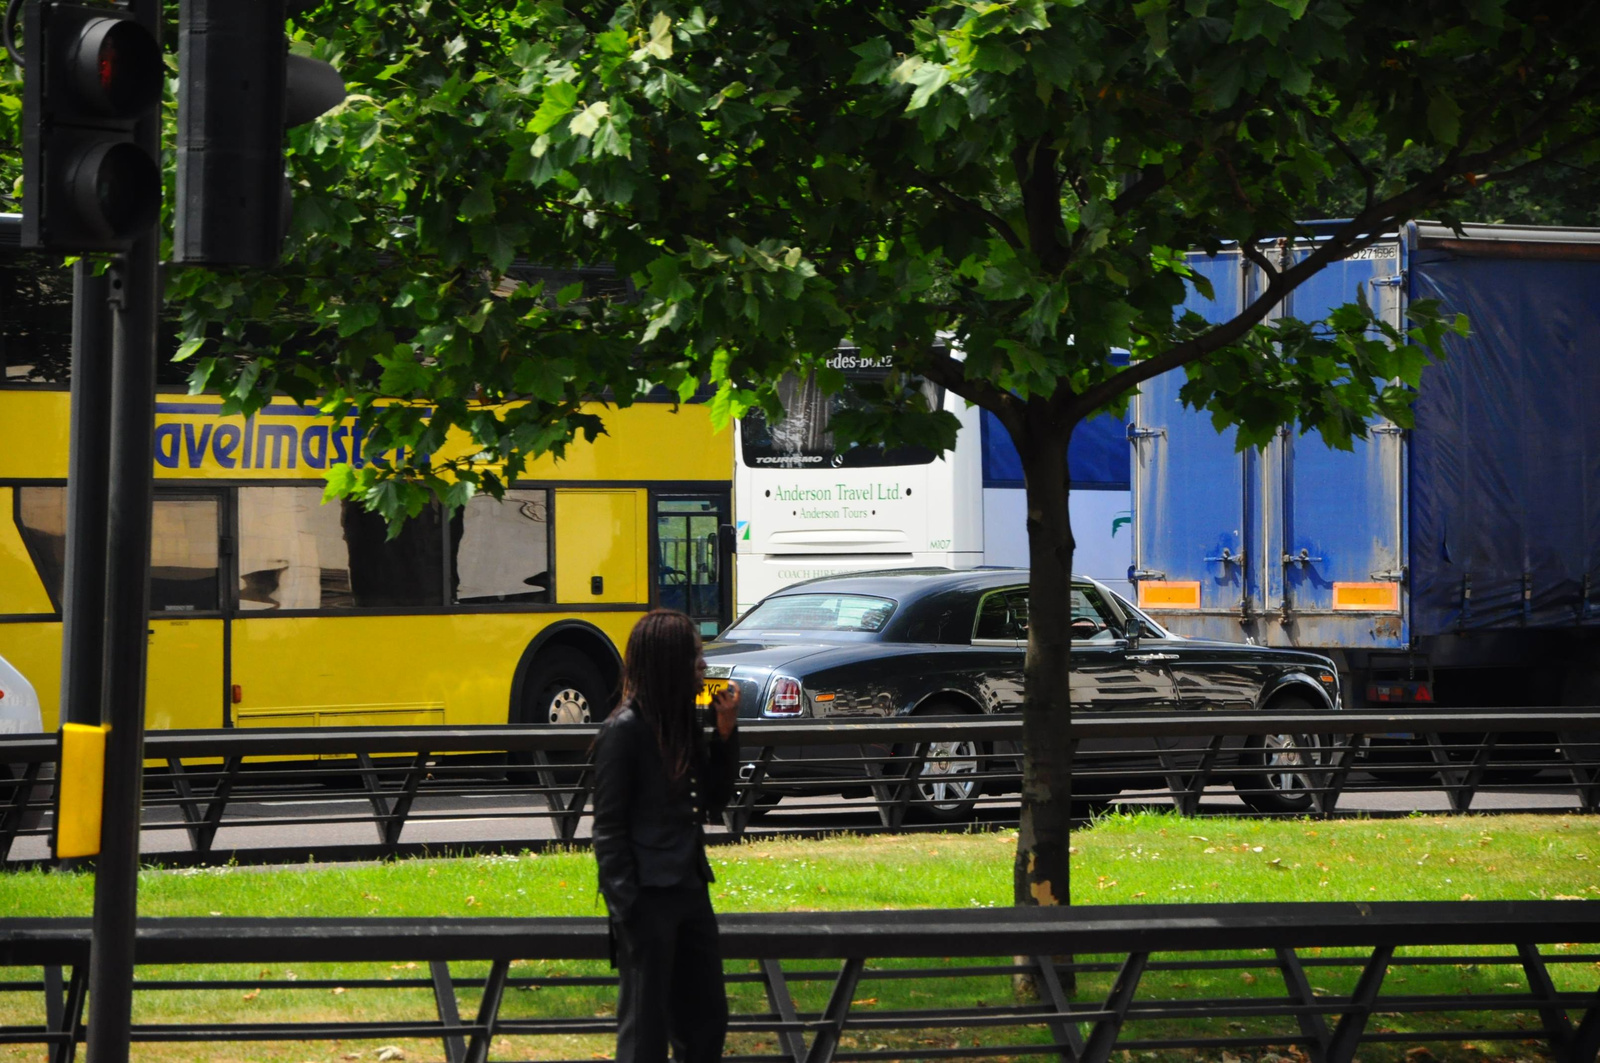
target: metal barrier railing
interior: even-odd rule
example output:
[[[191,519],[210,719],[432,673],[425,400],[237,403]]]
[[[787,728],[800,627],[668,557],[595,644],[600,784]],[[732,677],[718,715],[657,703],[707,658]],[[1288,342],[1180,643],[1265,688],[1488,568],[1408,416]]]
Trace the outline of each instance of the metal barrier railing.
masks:
[[[152,732],[147,738],[143,828],[148,839],[182,838],[186,848],[146,844],[164,862],[292,860],[311,854],[336,860],[431,851],[521,848],[580,841],[593,782],[588,757],[597,727],[522,727],[297,729]],[[1071,723],[1074,792],[1086,805],[1131,790],[1198,814],[1210,788],[1230,781],[1248,805],[1227,807],[1230,814],[1332,816],[1351,795],[1444,793],[1449,811],[1469,811],[1484,792],[1512,790],[1523,795],[1560,795],[1585,812],[1600,811],[1600,709],[1392,712],[1103,714]],[[1017,716],[744,723],[744,776],[717,835],[735,839],[762,827],[760,817],[777,801],[802,798],[805,818],[787,817],[786,832],[918,829],[975,819],[990,826],[1016,823],[1023,725]],[[0,782],[0,859],[10,859],[16,840],[48,835],[51,795],[45,781],[56,755],[53,737],[0,738],[0,766],[10,765],[15,782]],[[508,836],[490,841],[413,840],[443,821],[506,825]],[[287,828],[317,828],[319,836],[282,839]],[[352,824],[373,830],[373,842],[351,840]]]
[[[1592,1063],[1600,1049],[1600,996],[1593,943],[1600,942],[1600,901],[1517,901],[1160,905],[1030,909],[731,914],[718,917],[733,1009],[727,1058],[755,1063],[1054,1056],[1075,1063],[1106,1063],[1114,1054],[1194,1047],[1206,1059],[1226,1050],[1282,1048],[1319,1063],[1345,1063],[1389,1044],[1398,1058],[1417,1058],[1410,1046],[1516,1044],[1542,1043],[1559,1063]],[[181,991],[185,1021],[136,1023],[133,1041],[174,1043],[423,1039],[441,1044],[448,1063],[478,1063],[529,1048],[573,1052],[573,1036],[590,1036],[577,1051],[597,1059],[616,1030],[606,924],[599,918],[485,919],[145,919],[137,927],[136,1015],[162,1017],[161,997]],[[0,1043],[46,1045],[51,1063],[70,1063],[82,1039],[90,921],[81,919],[0,919],[0,994],[13,1017],[34,999],[36,1020],[0,1026]],[[278,1003],[264,1021],[221,1021],[264,990]],[[1401,987],[1427,968],[1450,971],[1449,991],[1423,994]],[[362,964],[420,975],[362,976]],[[261,967],[288,962],[297,968],[292,979]],[[1017,975],[1028,978],[1032,992],[1015,992]]]

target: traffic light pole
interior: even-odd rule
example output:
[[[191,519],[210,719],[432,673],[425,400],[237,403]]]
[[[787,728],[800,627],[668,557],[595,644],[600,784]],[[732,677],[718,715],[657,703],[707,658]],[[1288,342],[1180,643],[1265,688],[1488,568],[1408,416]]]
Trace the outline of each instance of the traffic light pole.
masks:
[[[63,721],[94,726],[101,723],[102,707],[107,547],[107,509],[109,489],[112,330],[109,275],[96,275],[91,261],[80,258],[74,267],[69,463],[67,497],[67,548],[64,583],[61,700]]]
[[[131,1022],[148,635],[156,337],[160,301],[157,229],[152,223],[114,265],[110,281],[114,316],[112,364],[104,654],[102,674],[102,721],[110,726],[106,744],[101,846],[97,861],[90,965],[87,1046],[89,1063],[127,1063]],[[134,140],[154,158],[160,158],[160,118],[158,109],[139,123]],[[133,15],[160,42],[162,0],[133,0]]]

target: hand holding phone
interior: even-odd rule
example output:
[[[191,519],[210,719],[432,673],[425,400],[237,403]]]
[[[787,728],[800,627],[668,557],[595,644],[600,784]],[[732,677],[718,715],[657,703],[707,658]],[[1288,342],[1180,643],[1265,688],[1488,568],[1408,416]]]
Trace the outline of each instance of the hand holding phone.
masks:
[[[731,735],[738,717],[738,707],[740,699],[740,688],[735,684],[730,684],[712,696],[712,708],[715,724],[720,737],[725,740]]]

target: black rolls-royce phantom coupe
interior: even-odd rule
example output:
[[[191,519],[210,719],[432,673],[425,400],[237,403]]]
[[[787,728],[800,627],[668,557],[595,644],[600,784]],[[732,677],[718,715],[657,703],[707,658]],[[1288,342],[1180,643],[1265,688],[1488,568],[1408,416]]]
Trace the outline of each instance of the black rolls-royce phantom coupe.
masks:
[[[748,719],[848,719],[1020,712],[1028,619],[1028,573],[1024,570],[983,569],[964,571],[925,568],[831,577],[795,584],[766,598],[706,647],[708,687],[734,683],[741,688],[741,716]],[[1337,672],[1329,659],[1307,652],[1186,638],[1174,634],[1100,583],[1079,577],[1072,584],[1073,663],[1071,698],[1074,713],[1108,710],[1236,711],[1333,709],[1340,706]],[[1315,766],[1317,735],[1280,735],[1248,740],[1229,755],[1252,770],[1238,774],[1234,784],[1248,804],[1265,811],[1298,812],[1310,806],[1306,769]],[[916,809],[922,816],[949,821],[968,817],[983,785],[984,753],[973,743],[936,743],[929,748]],[[821,749],[789,751],[768,768],[768,804],[782,796],[782,780],[805,772],[800,762],[829,755]],[[1100,777],[1090,787],[1075,783],[1075,798],[1106,797],[1137,781]]]

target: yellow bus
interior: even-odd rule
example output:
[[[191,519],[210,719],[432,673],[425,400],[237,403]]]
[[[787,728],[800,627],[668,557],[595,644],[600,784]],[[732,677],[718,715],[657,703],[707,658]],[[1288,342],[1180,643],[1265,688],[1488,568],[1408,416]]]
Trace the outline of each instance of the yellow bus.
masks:
[[[564,460],[540,459],[497,501],[481,495],[448,519],[435,506],[388,542],[383,520],[355,503],[322,503],[323,476],[330,463],[388,461],[393,455],[363,454],[353,418],[341,423],[284,399],[251,417],[221,416],[218,399],[161,393],[157,404],[147,724],[152,728],[481,724],[575,722],[601,718],[618,682],[619,649],[639,615],[655,606],[683,609],[710,635],[732,621],[731,442],[712,428],[705,405],[647,401],[625,409],[599,408],[609,434],[570,446]],[[40,697],[46,729],[55,728],[59,710],[69,393],[58,386],[0,386],[0,653],[32,680]]]

